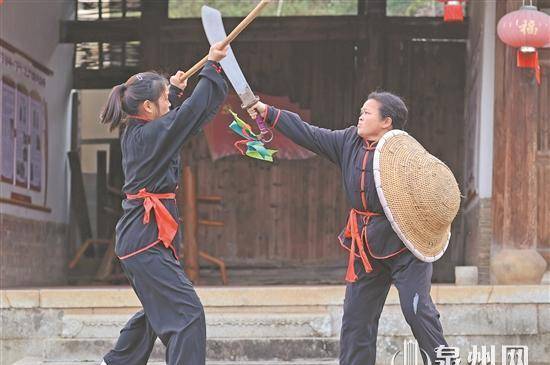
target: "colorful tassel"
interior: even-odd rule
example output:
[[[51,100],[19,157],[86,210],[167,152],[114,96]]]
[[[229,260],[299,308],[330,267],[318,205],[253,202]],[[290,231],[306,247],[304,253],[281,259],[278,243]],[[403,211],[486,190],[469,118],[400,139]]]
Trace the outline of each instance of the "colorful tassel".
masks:
[[[253,132],[251,126],[239,118],[237,114],[230,110],[228,111],[233,115],[234,119],[229,128],[245,139],[244,140],[240,140],[235,143],[235,147],[244,155],[254,158],[270,162],[273,162],[273,155],[278,151],[266,148],[258,135]],[[244,149],[243,145],[246,145],[246,152]]]

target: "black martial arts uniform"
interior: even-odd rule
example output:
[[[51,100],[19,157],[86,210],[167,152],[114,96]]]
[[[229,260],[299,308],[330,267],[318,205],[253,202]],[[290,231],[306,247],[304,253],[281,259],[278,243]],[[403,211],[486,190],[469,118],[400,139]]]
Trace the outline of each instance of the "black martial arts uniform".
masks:
[[[356,126],[334,131],[313,126],[303,121],[296,114],[268,106],[264,115],[266,122],[272,125],[297,144],[331,161],[340,168],[347,199],[352,207],[346,228],[339,236],[340,244],[350,252],[346,279],[347,283],[340,341],[340,365],[375,365],[378,323],[391,283],[397,288],[404,316],[420,346],[430,357],[433,363],[435,359],[435,347],[447,344],[443,336],[438,312],[430,297],[432,265],[416,258],[405,246],[393,230],[384,212],[377,195],[373,173],[373,160],[376,143],[365,142],[358,134]]]
[[[109,365],[146,365],[157,336],[166,347],[166,365],[205,365],[206,327],[203,307],[191,284],[178,262],[176,248],[179,242],[178,215],[174,193],[179,179],[180,149],[184,143],[218,112],[227,94],[227,86],[222,76],[220,65],[209,60],[199,75],[200,79],[191,96],[182,103],[183,93],[176,87],[170,85],[169,98],[173,109],[162,117],[149,122],[131,117],[121,137],[122,161],[125,179],[123,190],[127,197],[122,204],[124,212],[116,227],[116,254],[121,260],[122,267],[143,307],[123,328],[114,349],[104,356],[104,361]]]

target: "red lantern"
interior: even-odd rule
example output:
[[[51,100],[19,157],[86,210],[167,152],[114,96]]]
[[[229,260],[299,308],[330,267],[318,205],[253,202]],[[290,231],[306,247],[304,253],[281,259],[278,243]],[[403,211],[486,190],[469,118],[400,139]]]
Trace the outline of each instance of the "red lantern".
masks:
[[[537,10],[536,6],[524,6],[518,10],[507,14],[500,19],[497,26],[497,32],[500,39],[508,45],[518,49],[517,54],[517,66],[521,68],[531,68],[535,70],[537,81],[540,85],[540,68],[537,49],[543,47],[549,42],[550,36],[550,16]]]
[[[444,22],[462,22],[464,18],[462,3],[466,0],[438,0],[439,2],[444,3]]]

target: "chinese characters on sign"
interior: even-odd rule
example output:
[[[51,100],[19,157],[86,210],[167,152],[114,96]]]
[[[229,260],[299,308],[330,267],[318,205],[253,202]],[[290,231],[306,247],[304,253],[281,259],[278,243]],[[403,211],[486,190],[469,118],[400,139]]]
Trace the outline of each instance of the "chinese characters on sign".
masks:
[[[538,30],[536,26],[535,21],[531,20],[530,21],[524,20],[522,24],[518,24],[518,28],[519,28],[521,33],[525,35],[528,34],[532,35],[537,34]]]
[[[501,352],[499,353],[495,345],[487,346],[483,345],[481,346],[473,345],[465,357],[461,357],[460,348],[451,346],[441,346],[435,349],[435,359],[433,363],[428,357],[428,352],[421,348],[415,340],[405,340],[403,345],[404,351],[397,351],[393,356],[389,365],[420,365],[424,364],[422,358],[426,359],[428,365],[528,365],[528,347],[519,345],[510,346],[508,345],[501,346]]]
[[[1,117],[0,140],[0,180],[2,187],[0,197],[4,199],[22,201],[33,206],[45,206],[46,197],[47,147],[47,110],[45,97],[44,99],[47,73],[42,66],[38,66],[11,46],[1,44],[0,49],[0,103]]]

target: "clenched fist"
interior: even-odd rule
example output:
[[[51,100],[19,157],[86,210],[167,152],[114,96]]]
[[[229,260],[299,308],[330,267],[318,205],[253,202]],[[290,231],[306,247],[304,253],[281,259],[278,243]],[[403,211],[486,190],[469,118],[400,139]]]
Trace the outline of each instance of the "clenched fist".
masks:
[[[170,84],[171,84],[177,87],[182,90],[184,90],[187,85],[187,79],[183,77],[185,73],[182,71],[177,71],[176,74],[171,76],[170,79]]]
[[[251,107],[252,108],[247,109],[247,111],[252,119],[256,119],[256,118],[258,114],[263,115],[266,109],[266,104],[263,103],[259,101],[255,104]]]
[[[222,47],[222,42],[218,42],[218,43],[213,44],[210,49],[208,56],[208,60],[219,62],[220,61],[227,55],[227,53],[229,46]]]

